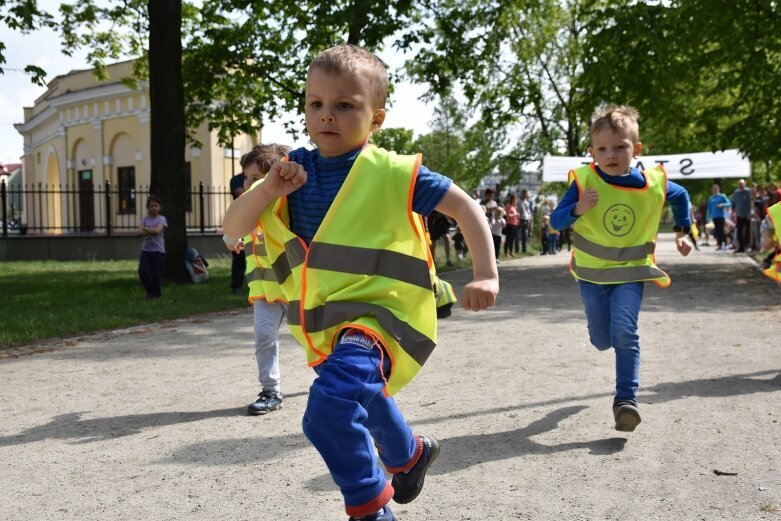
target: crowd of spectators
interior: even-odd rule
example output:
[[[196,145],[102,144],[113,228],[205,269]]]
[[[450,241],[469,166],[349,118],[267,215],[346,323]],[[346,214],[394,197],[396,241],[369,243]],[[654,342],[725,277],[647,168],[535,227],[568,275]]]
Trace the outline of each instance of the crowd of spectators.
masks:
[[[768,207],[781,200],[781,184],[749,187],[741,178],[736,189],[731,195],[723,194],[718,183],[712,185],[711,196],[696,204],[692,201],[693,219],[700,235],[692,237],[695,247],[710,246],[712,238],[718,251],[732,251],[736,253],[760,252],[760,228]],[[473,192],[473,198],[479,202],[485,213],[494,241],[494,252],[498,262],[502,257],[510,258],[529,253],[532,239],[536,237],[540,255],[556,254],[566,247],[567,251],[571,250],[571,230],[554,230],[550,225],[550,214],[555,207],[555,200],[541,196],[533,198],[527,189],[508,194],[502,201],[498,200],[496,191],[491,188]],[[435,212],[428,220],[433,254],[438,241],[443,241],[447,265],[452,267],[451,254],[451,240],[458,260],[468,255],[468,248],[459,229],[444,216]]]
[[[721,186],[717,183],[712,184],[712,195],[707,199],[700,201],[695,207],[694,215],[701,239],[700,245],[711,246],[710,238],[714,238],[717,251],[732,251],[736,253],[759,252],[761,239],[760,228],[769,207],[781,200],[781,185],[773,185],[748,187],[744,179],[738,180],[738,186],[731,196],[721,193]]]

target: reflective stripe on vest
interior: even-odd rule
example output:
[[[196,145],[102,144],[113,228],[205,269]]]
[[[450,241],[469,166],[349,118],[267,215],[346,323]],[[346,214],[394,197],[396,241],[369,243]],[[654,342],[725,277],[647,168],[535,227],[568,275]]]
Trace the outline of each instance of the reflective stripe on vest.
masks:
[[[576,233],[573,233],[573,246],[595,257],[613,261],[622,261],[643,260],[649,255],[653,254],[655,250],[655,242],[649,242],[639,246],[633,246],[621,248],[604,246],[593,242]]]
[[[284,295],[279,287],[277,277],[270,264],[265,243],[262,238],[262,234],[258,228],[244,239],[245,247],[244,251],[247,267],[245,274],[247,278],[249,293],[248,299],[250,304],[259,299],[264,299],[269,302],[281,301],[286,302]]]
[[[310,249],[308,264],[309,268],[344,272],[363,275],[376,275],[401,281],[427,289],[431,289],[431,279],[428,269],[428,263],[424,260],[392,251],[322,243],[313,243]]]
[[[442,307],[446,305],[455,303],[458,300],[451,284],[435,275],[434,282],[434,288],[437,307]]]
[[[293,269],[303,264],[306,257],[306,251],[298,239],[291,239],[285,245],[285,255],[281,255],[272,263],[272,268],[278,283],[283,284],[290,276]]]
[[[329,302],[314,309],[304,311],[305,329],[309,332],[315,332],[324,331],[345,321],[349,321],[358,316],[371,315],[375,316],[382,326],[404,349],[418,364],[423,365],[434,349],[435,343],[424,335],[396,317],[391,311],[379,305],[359,302]],[[300,326],[300,301],[289,301],[288,324]]]
[[[263,281],[273,282],[277,283],[277,279],[275,274],[272,270],[265,268],[255,268],[246,275],[248,283],[260,280]]]
[[[599,268],[589,268],[577,266],[574,255],[571,262],[571,269],[581,278],[589,282],[610,284],[621,283],[629,281],[639,281],[665,277],[668,275],[657,267],[644,265],[638,266]]]

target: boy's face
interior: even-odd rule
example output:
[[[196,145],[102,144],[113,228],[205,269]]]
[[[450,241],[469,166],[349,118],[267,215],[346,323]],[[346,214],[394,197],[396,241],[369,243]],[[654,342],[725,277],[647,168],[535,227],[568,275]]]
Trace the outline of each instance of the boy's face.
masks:
[[[627,128],[603,130],[591,136],[591,144],[589,152],[602,171],[608,175],[617,176],[626,174],[629,170],[632,159],[642,151],[642,143],[634,141]]]
[[[245,175],[244,188],[245,191],[249,189],[252,185],[254,183],[259,180],[264,178],[266,174],[260,171],[259,166],[255,163],[251,163],[243,168],[243,174]]]
[[[309,71],[306,84],[306,107],[305,111],[306,127],[311,138],[325,158],[342,155],[360,147],[368,141],[370,132],[378,130],[384,121],[386,111],[382,108],[375,108],[375,95],[368,80],[363,76],[356,74],[334,74],[317,67]]]

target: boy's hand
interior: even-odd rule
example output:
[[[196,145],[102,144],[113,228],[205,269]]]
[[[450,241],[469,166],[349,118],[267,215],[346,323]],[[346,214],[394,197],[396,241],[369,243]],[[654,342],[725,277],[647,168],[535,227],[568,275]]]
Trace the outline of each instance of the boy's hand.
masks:
[[[302,165],[291,161],[282,161],[274,164],[269,171],[263,183],[258,188],[262,189],[275,199],[284,196],[288,195],[305,184],[307,180],[307,174]]]
[[[589,188],[582,193],[580,198],[576,206],[574,211],[574,215],[578,216],[582,215],[590,210],[595,207],[598,202],[599,197],[597,191],[594,189]]]
[[[683,256],[688,256],[692,249],[692,245],[687,235],[679,232],[676,235],[675,241],[678,252]]]
[[[464,288],[461,299],[461,306],[468,310],[477,311],[485,309],[494,305],[499,291],[498,278],[490,278],[486,279],[476,279],[468,283]]]
[[[240,239],[233,244],[229,244],[229,240],[226,240],[226,236],[223,236],[223,240],[226,247],[229,251],[236,253],[241,253],[244,249],[245,245],[242,239]]]

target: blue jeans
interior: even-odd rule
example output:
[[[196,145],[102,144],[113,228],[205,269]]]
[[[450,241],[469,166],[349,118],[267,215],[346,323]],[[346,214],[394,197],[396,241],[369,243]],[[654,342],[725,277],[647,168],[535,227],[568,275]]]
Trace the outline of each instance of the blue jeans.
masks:
[[[383,390],[390,368],[390,360],[383,347],[374,339],[357,330],[350,330],[341,337],[326,360],[314,368],[318,375],[311,386],[303,423],[304,433],[323,458],[334,481],[341,490],[348,515],[357,517],[370,514],[382,508],[392,497],[393,491],[377,461],[375,445],[383,463],[390,473],[411,467],[419,456],[419,438],[412,433],[392,398],[385,396]]]
[[[615,401],[626,400],[636,401],[636,395],[639,384],[640,349],[637,331],[639,311],[642,303],[644,286],[644,282],[602,285],[579,281],[582,300],[584,304],[591,344],[601,351],[613,347],[615,351],[616,389]]]

